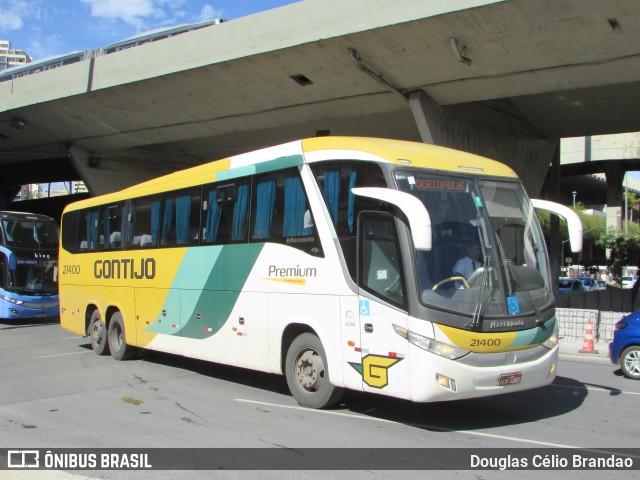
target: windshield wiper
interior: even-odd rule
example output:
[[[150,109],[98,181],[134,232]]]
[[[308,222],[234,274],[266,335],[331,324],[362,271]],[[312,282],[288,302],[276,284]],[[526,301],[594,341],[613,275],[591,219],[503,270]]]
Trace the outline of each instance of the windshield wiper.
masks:
[[[467,325],[467,328],[474,329],[480,325],[483,313],[485,302],[485,293],[489,284],[490,277],[489,276],[490,267],[489,265],[491,256],[488,253],[484,258],[484,264],[480,280],[480,287],[471,323]]]

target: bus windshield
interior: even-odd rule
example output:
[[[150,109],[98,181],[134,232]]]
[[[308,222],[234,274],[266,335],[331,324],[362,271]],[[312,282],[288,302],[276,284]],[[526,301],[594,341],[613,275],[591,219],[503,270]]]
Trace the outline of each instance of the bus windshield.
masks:
[[[477,178],[404,171],[395,174],[399,189],[417,196],[425,205],[431,217],[433,232],[433,245],[430,251],[415,251],[415,263],[421,301],[428,306],[471,315],[476,326],[483,318],[505,316],[534,315],[539,319],[539,310],[551,304],[553,298],[549,274],[550,270],[543,237],[532,206],[519,182],[486,180]]]
[[[54,295],[58,294],[57,273],[57,249],[59,238],[58,224],[53,221],[34,220],[21,218],[3,218],[1,222],[2,232],[5,246],[12,251],[16,258],[15,268],[1,268],[4,277],[0,279],[0,285],[4,290],[27,295]],[[5,264],[7,258],[3,258],[1,263]]]
[[[57,248],[59,239],[59,233],[57,224],[52,221],[44,221],[25,219],[20,219],[4,218],[2,221],[2,227],[4,234],[4,244],[9,247],[27,248],[31,249],[46,248]]]

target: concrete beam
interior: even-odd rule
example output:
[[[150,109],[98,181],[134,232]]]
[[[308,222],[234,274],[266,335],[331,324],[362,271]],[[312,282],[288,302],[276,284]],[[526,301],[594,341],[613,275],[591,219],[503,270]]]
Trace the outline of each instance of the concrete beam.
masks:
[[[158,176],[172,172],[185,166],[170,161],[160,162],[150,157],[97,157],[91,152],[77,145],[71,145],[68,150],[74,167],[80,177],[84,182],[92,196],[102,195],[126,188]]]
[[[514,169],[521,179],[530,197],[540,196],[550,166],[559,143],[558,139],[544,139],[537,130],[524,120],[510,113],[508,103],[503,109],[489,108],[480,104],[468,104],[452,106],[440,106],[422,91],[412,91],[408,97],[408,103],[421,138],[424,143],[431,143],[473,153],[502,162]]]

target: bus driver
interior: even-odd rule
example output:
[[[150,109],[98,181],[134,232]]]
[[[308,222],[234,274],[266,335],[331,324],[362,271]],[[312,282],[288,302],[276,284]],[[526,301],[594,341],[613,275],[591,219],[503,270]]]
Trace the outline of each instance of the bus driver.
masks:
[[[476,243],[467,243],[465,246],[466,255],[458,260],[454,265],[452,270],[454,276],[462,277],[468,279],[471,274],[481,266],[480,256],[481,252],[480,246]]]

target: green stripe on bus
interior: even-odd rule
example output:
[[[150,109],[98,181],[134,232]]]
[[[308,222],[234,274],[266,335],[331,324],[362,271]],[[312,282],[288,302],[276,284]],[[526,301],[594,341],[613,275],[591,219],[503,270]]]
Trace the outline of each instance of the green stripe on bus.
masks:
[[[146,331],[198,339],[208,338],[218,332],[226,322],[262,249],[265,244],[238,244],[205,248],[191,249],[186,254],[163,306],[162,310],[173,311],[180,311],[181,324],[177,331],[170,322],[153,323]],[[191,288],[186,289],[186,278],[190,279]]]
[[[301,165],[303,163],[303,159],[302,155],[292,155],[247,166],[232,168],[226,171],[216,172],[216,182],[229,180],[237,178],[244,177],[255,174],[266,173]]]
[[[511,343],[510,347],[530,345],[539,345],[549,339],[553,333],[556,323],[556,316],[554,318],[539,326],[539,327],[517,332],[515,340]]]

